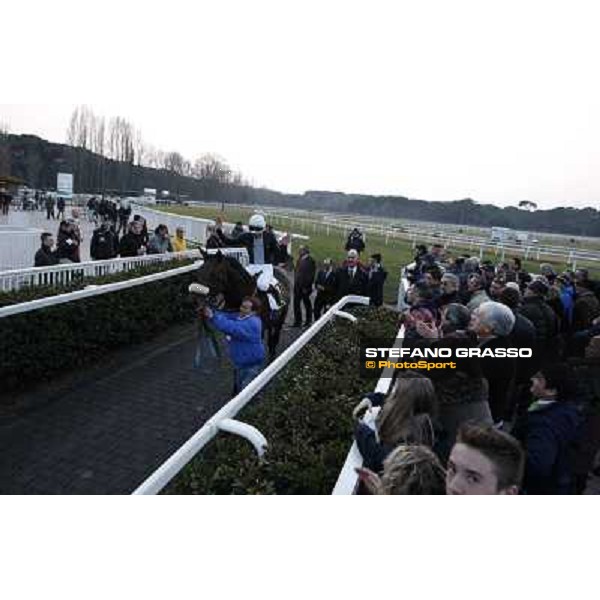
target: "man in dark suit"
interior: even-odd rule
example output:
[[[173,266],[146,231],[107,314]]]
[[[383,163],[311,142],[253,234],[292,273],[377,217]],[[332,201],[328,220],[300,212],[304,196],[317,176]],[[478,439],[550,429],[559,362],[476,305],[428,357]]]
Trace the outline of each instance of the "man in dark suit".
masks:
[[[368,294],[371,300],[371,306],[379,307],[383,305],[384,289],[384,285],[388,275],[382,265],[382,258],[381,254],[374,254],[371,258],[368,273]]]
[[[335,301],[336,295],[337,279],[336,274],[332,260],[328,258],[323,261],[323,269],[318,272],[316,282],[317,294],[314,305],[314,315],[315,321],[319,319],[323,311],[329,309]]]
[[[314,260],[310,255],[310,251],[308,247],[302,246],[299,251],[299,258],[295,270],[294,293],[294,327],[302,327],[302,304],[304,304],[305,314],[305,324],[308,328],[312,323],[313,312],[311,298],[316,271],[316,264]]]
[[[359,263],[359,253],[355,250],[349,250],[347,259],[343,266],[337,271],[337,298],[340,299],[345,296],[350,295],[354,295],[367,296],[368,279],[366,274]]]

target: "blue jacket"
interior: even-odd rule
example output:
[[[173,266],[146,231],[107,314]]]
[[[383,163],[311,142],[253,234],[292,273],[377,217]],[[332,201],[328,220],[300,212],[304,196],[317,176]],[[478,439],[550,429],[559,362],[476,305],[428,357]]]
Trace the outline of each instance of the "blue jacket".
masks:
[[[236,368],[244,368],[259,365],[263,363],[265,359],[265,351],[262,339],[262,324],[261,319],[257,316],[253,316],[241,319],[239,313],[229,313],[215,312],[211,323],[220,331],[231,337],[231,341],[229,345],[229,350],[231,358]]]
[[[527,454],[524,487],[526,494],[574,494],[574,477],[571,463],[573,448],[579,434],[582,418],[575,404],[567,401],[558,401],[536,409],[535,404],[531,407],[524,420],[518,423],[514,433],[523,443]]]
[[[569,327],[572,325],[573,320],[574,300],[575,292],[574,287],[569,285],[563,287],[560,293],[560,298],[564,309],[563,316],[565,320]]]

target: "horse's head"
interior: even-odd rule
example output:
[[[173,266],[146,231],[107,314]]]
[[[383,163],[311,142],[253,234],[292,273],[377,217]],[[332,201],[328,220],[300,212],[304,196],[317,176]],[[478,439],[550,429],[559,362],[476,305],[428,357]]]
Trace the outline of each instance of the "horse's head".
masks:
[[[235,259],[227,256],[220,252],[212,254],[202,251],[204,262],[195,275],[199,283],[209,289],[208,297],[211,304],[219,308],[238,309],[244,297],[253,294],[255,285],[253,279]]]

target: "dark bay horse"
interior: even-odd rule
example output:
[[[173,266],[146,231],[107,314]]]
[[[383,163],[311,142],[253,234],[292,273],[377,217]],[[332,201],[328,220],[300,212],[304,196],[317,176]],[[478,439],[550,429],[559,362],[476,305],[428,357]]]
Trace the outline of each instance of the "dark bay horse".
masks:
[[[236,259],[225,255],[220,252],[213,254],[203,253],[204,263],[196,273],[196,277],[199,283],[209,288],[209,299],[211,304],[219,310],[236,312],[240,309],[243,299],[247,297],[256,297],[260,299],[262,308],[260,316],[263,323],[263,332],[266,337],[270,361],[274,359],[280,339],[281,331],[285,323],[289,307],[290,291],[290,284],[284,272],[274,267],[275,276],[279,283],[278,289],[269,290],[278,301],[280,308],[272,311],[266,292],[258,291],[257,284],[258,276],[251,276]]]

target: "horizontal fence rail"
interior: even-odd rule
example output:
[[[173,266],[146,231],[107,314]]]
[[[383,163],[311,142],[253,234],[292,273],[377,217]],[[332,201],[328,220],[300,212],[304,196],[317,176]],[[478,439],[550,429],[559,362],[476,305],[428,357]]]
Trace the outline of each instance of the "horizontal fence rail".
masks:
[[[437,228],[413,222],[406,226],[395,226],[385,222],[377,223],[367,216],[338,214],[287,208],[233,204],[227,205],[238,209],[253,210],[264,213],[273,223],[285,224],[291,227],[297,226],[308,232],[315,232],[321,231],[331,235],[331,230],[336,231],[344,237],[355,227],[366,233],[374,234],[384,237],[386,245],[391,240],[401,239],[410,242],[414,247],[419,241],[442,244],[446,249],[453,248],[475,251],[482,257],[485,251],[493,254],[503,261],[506,254],[522,256],[527,260],[558,260],[570,265],[574,269],[583,262],[600,264],[600,250],[590,250],[546,243],[534,244],[530,238],[520,243],[508,241],[494,241],[490,238],[453,232],[449,233],[443,232],[444,224],[439,224]],[[531,233],[529,237],[553,235],[542,233]],[[212,206],[212,203],[193,203],[202,206]]]
[[[72,263],[47,267],[20,269],[0,272],[0,291],[5,292],[16,291],[24,287],[52,286],[56,287],[86,278],[100,277],[117,273],[130,271],[145,266],[180,259],[200,259],[201,255],[198,249],[184,252],[141,256],[100,261],[93,261],[82,263]]]
[[[334,305],[331,309],[255,379],[238,395],[216,414],[189,440],[135,491],[133,495],[155,495],[160,493],[198,454],[201,450],[225,428],[231,431],[228,425],[247,404],[288,365],[291,360],[333,319],[338,316],[355,320],[353,316],[341,311],[348,304],[370,305],[369,298],[358,296],[347,296]]]
[[[83,290],[36,300],[29,302],[18,304],[0,308],[0,319],[16,315],[25,314],[38,310],[85,299],[110,293],[118,292],[124,290],[159,281],[197,270],[203,264],[201,260],[193,264],[154,274],[121,282],[97,286],[92,285]]]

